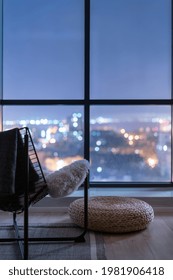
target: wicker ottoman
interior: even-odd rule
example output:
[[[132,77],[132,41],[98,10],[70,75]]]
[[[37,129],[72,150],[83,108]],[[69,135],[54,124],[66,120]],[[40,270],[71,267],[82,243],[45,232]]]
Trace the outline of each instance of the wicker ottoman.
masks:
[[[147,203],[141,200],[133,198],[109,196],[106,197],[101,196],[89,198],[88,205],[88,229],[96,231],[106,232],[113,233],[119,233],[136,231],[145,229],[149,223],[153,220],[154,216],[154,212],[152,207]],[[71,203],[69,207],[69,214],[73,222],[82,228],[84,224],[84,198],[78,199]]]

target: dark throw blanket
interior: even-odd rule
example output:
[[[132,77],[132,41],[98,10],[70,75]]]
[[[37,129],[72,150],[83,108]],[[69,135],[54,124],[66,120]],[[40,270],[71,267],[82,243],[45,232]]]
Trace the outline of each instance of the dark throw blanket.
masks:
[[[6,131],[0,133],[0,209],[4,209],[3,204],[7,206],[7,211],[9,203],[9,208],[13,208],[13,200],[18,201],[18,198],[24,195],[26,183],[25,156],[24,145],[22,137],[18,128],[16,128]],[[36,187],[35,183],[39,180],[39,176],[35,170],[30,159],[29,160],[29,193],[34,194]],[[20,204],[14,207],[20,207]]]

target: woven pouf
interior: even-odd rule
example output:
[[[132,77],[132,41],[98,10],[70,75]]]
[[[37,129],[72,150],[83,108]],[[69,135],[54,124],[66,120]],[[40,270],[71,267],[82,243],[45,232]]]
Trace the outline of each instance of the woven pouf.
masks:
[[[154,216],[154,212],[152,207],[147,203],[141,200],[133,198],[121,197],[113,196],[115,197],[109,196],[106,197],[101,196],[89,198],[88,203],[88,229],[96,231],[106,232],[113,233],[119,233],[136,231],[145,229],[149,223],[153,220]],[[84,198],[78,199],[71,203],[69,207],[69,214],[73,222],[82,228],[84,225]]]

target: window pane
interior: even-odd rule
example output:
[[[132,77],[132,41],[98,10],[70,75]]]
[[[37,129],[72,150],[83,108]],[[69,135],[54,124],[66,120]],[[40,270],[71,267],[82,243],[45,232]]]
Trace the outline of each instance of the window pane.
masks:
[[[91,113],[91,133],[90,137],[91,163],[91,181],[97,181],[144,182],[171,182],[171,110],[170,106],[92,106]]]
[[[78,99],[83,98],[83,20],[83,0],[77,0],[6,0],[4,3],[4,99]]]
[[[9,129],[15,127],[22,127],[27,126],[30,128],[33,139],[42,167],[46,171],[53,171],[57,170],[62,167],[69,164],[73,161],[83,158],[84,149],[83,148],[83,108],[79,106],[73,107],[75,106],[51,106],[53,107],[45,106],[4,106],[4,115],[3,122],[4,130]]]
[[[171,0],[92,0],[91,3],[91,98],[96,99],[171,99]]]

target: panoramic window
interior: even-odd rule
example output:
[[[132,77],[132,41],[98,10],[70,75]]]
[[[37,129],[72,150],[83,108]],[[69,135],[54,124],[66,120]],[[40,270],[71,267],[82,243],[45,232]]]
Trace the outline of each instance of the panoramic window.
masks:
[[[171,74],[171,4],[172,0],[20,0],[0,0],[4,10],[0,10],[1,16],[0,34],[1,38],[0,60],[0,123],[1,129],[6,130],[15,127],[29,126],[42,165],[45,172],[54,171],[74,161],[85,157],[90,161],[91,167],[90,178],[91,186],[99,186],[99,183],[115,186],[119,182],[125,185],[139,182],[151,185],[156,182],[167,185],[172,182],[172,161],[171,157],[172,151]]]

